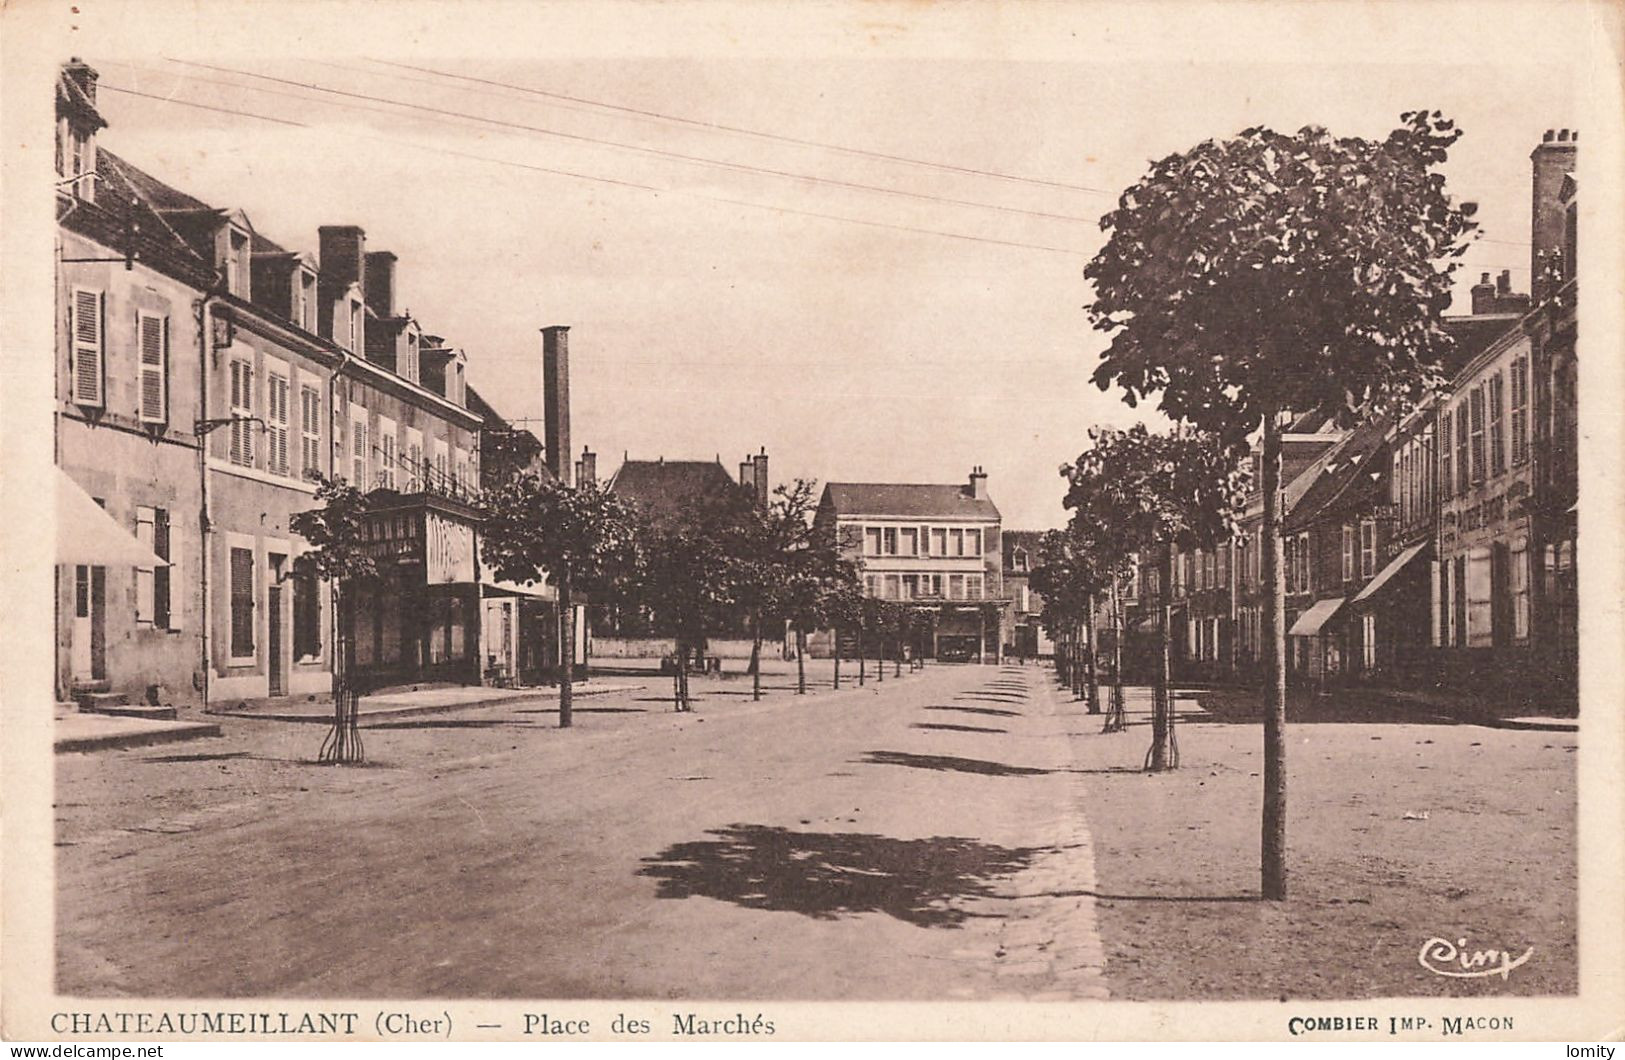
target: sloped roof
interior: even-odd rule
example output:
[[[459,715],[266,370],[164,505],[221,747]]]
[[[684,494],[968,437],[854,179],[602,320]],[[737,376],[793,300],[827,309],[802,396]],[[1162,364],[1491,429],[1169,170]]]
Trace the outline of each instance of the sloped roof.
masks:
[[[1454,375],[1509,331],[1517,327],[1527,312],[1512,312],[1446,317],[1442,323],[1455,340],[1457,346],[1442,368],[1447,376]]]
[[[1364,490],[1359,478],[1370,473],[1374,457],[1383,451],[1390,420],[1381,418],[1361,424],[1327,454],[1302,495],[1292,508],[1286,521],[1287,529],[1299,529],[1311,523],[1321,514],[1332,509],[1347,495],[1362,495]]]
[[[201,288],[212,284],[214,273],[210,255],[203,254],[159,206],[167,203],[184,204],[178,208],[190,211],[207,206],[168,186],[121,159],[114,152],[97,147],[95,202],[58,197],[58,217],[65,228],[95,240],[115,252],[130,249],[133,234],[133,248],[140,259]]]
[[[866,515],[892,517],[951,518],[997,520],[1002,517],[991,499],[977,500],[970,495],[968,485],[941,484],[865,483],[831,483],[826,484],[822,503],[830,506],[837,515]]]
[[[1006,572],[1013,570],[1013,554],[1017,547],[1026,551],[1029,570],[1037,564],[1039,551],[1043,535],[1043,531],[1017,530],[1004,530],[1001,534],[1002,562]]]
[[[608,483],[608,489],[634,505],[647,516],[658,521],[674,520],[695,515],[697,511],[711,505],[735,503],[743,499],[746,489],[735,481],[718,461],[654,460],[629,460],[625,460]]]

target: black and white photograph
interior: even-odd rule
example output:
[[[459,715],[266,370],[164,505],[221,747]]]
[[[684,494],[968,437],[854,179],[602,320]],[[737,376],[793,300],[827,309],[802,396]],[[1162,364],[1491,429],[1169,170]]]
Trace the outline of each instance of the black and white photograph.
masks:
[[[609,3],[80,3],[5,7],[4,619],[4,1037],[41,1042],[1008,1039],[1597,1042],[1618,1038],[1625,1009],[1620,641],[1621,9],[1604,3]]]

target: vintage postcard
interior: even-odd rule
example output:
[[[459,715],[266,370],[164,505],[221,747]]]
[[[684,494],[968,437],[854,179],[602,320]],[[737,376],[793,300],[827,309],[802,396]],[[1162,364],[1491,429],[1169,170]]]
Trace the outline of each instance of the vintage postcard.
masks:
[[[573,3],[21,2],[4,5],[4,784],[4,1037],[38,1042],[1006,1039],[1595,1042],[1618,1038],[1625,1013],[1620,628],[1622,12],[1607,3]]]

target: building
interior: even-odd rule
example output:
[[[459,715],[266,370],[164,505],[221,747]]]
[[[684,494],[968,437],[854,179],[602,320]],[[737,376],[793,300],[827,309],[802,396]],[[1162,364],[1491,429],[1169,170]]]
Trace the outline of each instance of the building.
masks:
[[[198,364],[207,351],[196,308],[200,292],[214,285],[214,267],[178,239],[138,190],[143,178],[97,141],[106,123],[96,108],[97,71],[76,60],[61,68],[56,85],[57,249],[57,345],[54,412],[54,462],[127,533],[136,536],[156,559],[149,567],[79,562],[57,568],[56,686],[60,700],[112,695],[139,703],[197,705],[203,701],[206,673],[203,660],[205,570],[201,560],[201,421],[206,419]]]
[[[815,524],[834,534],[847,557],[861,564],[866,596],[900,602],[931,613],[936,621],[929,650],[932,657],[989,660],[1001,657],[1001,635],[1009,602],[1004,595],[1000,513],[988,493],[986,472],[976,466],[965,484],[826,483],[815,517]]]
[[[769,458],[764,449],[741,462],[737,482],[718,458],[711,460],[634,460],[627,457],[606,483],[606,489],[630,505],[642,521],[656,529],[682,528],[703,535],[718,535],[752,506],[766,506],[770,497]],[[612,636],[639,638],[653,634],[659,618],[645,609],[633,610],[620,607],[595,608],[593,630]],[[716,617],[705,633],[712,638],[737,638],[751,635],[750,616],[739,609],[730,609]]]
[[[1043,532],[1006,530],[1001,535],[1003,593],[1010,601],[1001,638],[1004,654],[1029,659],[1054,655],[1054,645],[1042,622],[1043,598],[1029,586],[1031,571],[1038,561]]]
[[[297,565],[306,543],[291,531],[291,518],[314,503],[318,477],[349,481],[369,493],[368,543],[381,562],[383,578],[356,591],[355,670],[362,687],[421,681],[512,682],[523,667],[515,598],[549,599],[547,587],[495,583],[479,562],[477,501],[485,436],[482,413],[470,407],[466,352],[424,329],[396,300],[396,255],[369,249],[360,226],[321,227],[316,255],[284,248],[257,230],[245,212],[207,204],[135,167],[101,146],[95,70],[75,60],[60,70],[57,87],[59,367],[55,459],[68,478],[150,551],[151,565],[72,563],[58,571],[58,685],[61,698],[107,695],[187,706],[321,693],[330,688],[336,627],[329,590]],[[544,396],[559,442],[549,460],[568,460],[566,328],[544,331]]]

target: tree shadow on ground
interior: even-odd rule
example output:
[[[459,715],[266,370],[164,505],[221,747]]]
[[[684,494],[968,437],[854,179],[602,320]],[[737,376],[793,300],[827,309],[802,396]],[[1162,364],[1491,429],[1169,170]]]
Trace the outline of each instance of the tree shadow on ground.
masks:
[[[940,705],[932,705],[922,708],[927,710],[938,711],[949,711],[1001,717],[1020,717],[1022,712],[992,708],[966,707]]]
[[[1262,901],[1262,896],[1254,894],[1205,896],[1147,894],[1137,895],[1112,894],[1086,889],[1072,889],[1019,894],[1010,897],[1014,899],[1087,897],[1104,902],[1126,901],[1134,902],[1201,903],[1254,903]]]
[[[998,728],[940,723],[915,723],[910,726],[916,729],[935,731],[941,731],[986,734],[1005,734],[1009,730]]]
[[[235,752],[205,752],[185,754],[173,754],[149,756],[143,756],[140,760],[144,762],[163,763],[180,763],[237,760],[253,760],[278,761],[278,759],[253,754],[247,751]]]
[[[648,713],[647,708],[621,707],[590,707],[572,706],[572,714],[610,714],[633,713]],[[518,714],[548,714],[555,715],[559,714],[559,708],[555,706],[546,708],[524,708],[514,710]]]
[[[869,751],[861,762],[865,764],[897,765],[923,769],[969,773],[992,776],[1032,776],[1047,775],[1057,771],[1048,769],[1010,765],[990,761],[943,755],[924,755],[892,751]]]
[[[462,729],[521,728],[531,729],[536,727],[532,722],[520,720],[486,719],[443,719],[433,720],[362,722],[361,726],[362,730]]]
[[[1289,691],[1287,706],[1287,722],[1294,724],[1391,724],[1451,726],[1470,723],[1423,704],[1398,702],[1369,691],[1357,689],[1342,689],[1326,695],[1300,690]],[[1176,710],[1192,702],[1201,713],[1191,715],[1193,721],[1227,724],[1260,724],[1263,716],[1263,695],[1258,690],[1238,688],[1175,690]]]
[[[820,921],[876,911],[920,927],[957,928],[970,914],[954,905],[955,901],[994,896],[992,882],[1018,874],[1048,848],[1006,848],[960,836],[907,840],[862,833],[807,833],[763,825],[735,824],[707,832],[713,839],[676,844],[644,861],[637,874],[659,880],[657,898],[706,897],[752,909],[795,912]]]
[[[1013,704],[1025,702],[1029,697],[1024,694],[1020,695],[1009,695],[984,692],[960,694],[953,696],[954,701],[981,701],[999,703],[1009,703]]]

